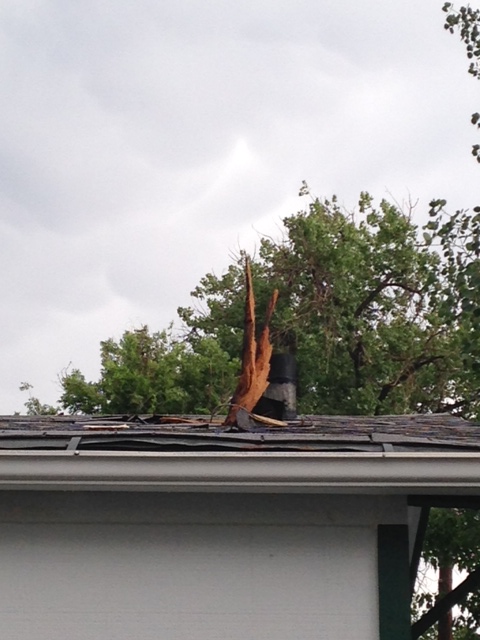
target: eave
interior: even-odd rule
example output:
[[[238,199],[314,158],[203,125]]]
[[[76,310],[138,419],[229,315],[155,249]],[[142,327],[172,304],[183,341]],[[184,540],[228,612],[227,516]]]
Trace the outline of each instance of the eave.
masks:
[[[0,451],[0,490],[66,490],[214,492],[273,492],[446,495],[451,494],[480,495],[480,452],[420,453],[415,452],[351,453],[327,453],[290,452],[286,453],[216,452],[139,452],[21,451]]]

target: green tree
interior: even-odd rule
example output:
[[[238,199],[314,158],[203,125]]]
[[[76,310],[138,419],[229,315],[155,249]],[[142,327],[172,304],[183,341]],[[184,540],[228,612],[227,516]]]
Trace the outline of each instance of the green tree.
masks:
[[[222,351],[217,342],[210,338],[197,341],[195,352],[185,341],[173,339],[171,331],[150,333],[147,326],[138,330],[126,331],[118,342],[111,339],[101,342],[101,376],[97,382],[88,382],[78,369],[74,369],[61,377],[63,392],[60,399],[61,406],[70,412],[139,414],[144,413],[210,413],[221,405],[225,405],[234,386],[239,360]]]
[[[23,404],[26,408],[26,414],[31,416],[36,415],[54,415],[58,413],[58,409],[51,405],[42,403],[37,397],[32,395],[33,385],[27,382],[22,382],[18,390],[28,392],[29,396],[27,401]]]
[[[284,219],[285,237],[279,242],[263,237],[257,259],[252,264],[260,309],[274,286],[281,292],[272,326],[272,339],[276,350],[295,352],[299,367],[299,408],[302,413],[339,414],[380,414],[455,410],[463,415],[474,416],[480,414],[480,319],[477,312],[480,301],[480,276],[477,247],[480,235],[478,216],[463,212],[447,215],[443,201],[432,202],[430,221],[420,233],[409,215],[384,200],[376,208],[370,195],[362,194],[356,215],[343,212],[334,199],[322,201],[313,197],[306,210]],[[178,309],[180,316],[188,327],[193,349],[197,340],[208,337],[217,340],[221,348],[232,356],[241,350],[243,294],[242,256],[222,277],[207,274],[193,293],[199,307]],[[301,194],[309,196],[305,184]]]

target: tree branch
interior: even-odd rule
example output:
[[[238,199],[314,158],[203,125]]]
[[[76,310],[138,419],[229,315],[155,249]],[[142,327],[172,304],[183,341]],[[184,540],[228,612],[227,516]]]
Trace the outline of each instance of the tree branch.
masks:
[[[354,312],[354,317],[357,318],[363,313],[379,294],[385,289],[389,287],[396,287],[415,294],[421,295],[421,291],[404,283],[392,281],[393,276],[390,274],[385,277],[367,296],[360,304]]]
[[[480,565],[466,577],[467,578],[454,589],[437,602],[416,622],[412,626],[412,640],[416,640],[432,626],[453,607],[459,604],[465,599],[467,595],[480,587]]]
[[[440,404],[434,413],[444,413],[453,411],[460,408],[464,407],[474,401],[479,398],[479,391],[469,397],[455,402],[447,403]]]
[[[381,389],[379,394],[375,411],[375,415],[378,415],[381,403],[383,402],[392,390],[407,380],[417,371],[423,367],[445,357],[442,355],[438,355],[436,356],[431,356],[427,358],[418,358],[406,367],[396,380],[385,384]]]
[[[353,349],[349,348],[348,352],[353,363],[354,370],[355,384],[355,388],[358,389],[362,386],[361,373],[361,368],[364,362],[365,351],[363,343],[361,337],[359,337]]]

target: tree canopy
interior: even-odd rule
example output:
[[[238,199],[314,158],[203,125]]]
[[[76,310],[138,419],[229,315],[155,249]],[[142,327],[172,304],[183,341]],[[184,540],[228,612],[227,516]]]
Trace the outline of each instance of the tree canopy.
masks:
[[[217,342],[210,337],[197,341],[195,352],[186,342],[174,338],[171,330],[151,333],[146,325],[139,329],[126,331],[118,342],[111,338],[101,343],[101,378],[95,382],[88,382],[78,368],[64,374],[60,378],[63,391],[60,400],[60,406],[70,412],[139,414],[146,413],[169,413],[202,414],[209,413],[220,407],[225,407],[234,386],[239,360],[222,351]]]
[[[371,196],[362,192],[356,212],[345,212],[334,198],[325,201],[311,196],[305,183],[300,194],[309,201],[305,209],[284,219],[285,234],[281,239],[261,238],[258,255],[251,260],[259,318],[263,317],[267,302],[273,288],[279,289],[278,305],[272,321],[271,336],[275,351],[296,353],[299,370],[299,411],[303,413],[338,414],[380,414],[453,411],[469,418],[480,415],[480,207],[447,215],[444,200],[432,201],[429,221],[420,229],[412,220],[412,213],[384,200],[376,206]],[[241,254],[222,276],[207,274],[192,293],[197,306],[178,309],[184,325],[183,335],[174,337],[172,329],[150,333],[147,327],[126,331],[118,342],[111,338],[101,343],[101,375],[99,381],[89,382],[77,368],[61,375],[60,408],[73,412],[140,413],[156,412],[209,413],[227,402],[235,386],[243,340],[244,258]]]
[[[477,312],[480,293],[479,247],[480,214],[460,211],[448,216],[444,210],[444,201],[432,201],[430,222],[420,231],[412,220],[411,214],[384,200],[377,207],[368,194],[362,193],[356,213],[344,212],[334,198],[327,200],[312,199],[306,209],[285,219],[285,236],[280,241],[262,237],[258,256],[252,263],[259,306],[264,306],[272,286],[279,289],[279,302],[272,323],[271,337],[276,350],[296,353],[299,366],[299,408],[302,413],[348,414],[379,414],[454,410],[468,416],[479,415],[480,351],[480,316]],[[206,275],[193,293],[198,306],[179,309],[180,316],[189,329],[188,342],[194,350],[198,339],[214,338],[222,350],[233,356],[240,352],[242,335],[243,272],[241,255],[223,276]],[[304,185],[302,195],[309,197],[308,188]]]

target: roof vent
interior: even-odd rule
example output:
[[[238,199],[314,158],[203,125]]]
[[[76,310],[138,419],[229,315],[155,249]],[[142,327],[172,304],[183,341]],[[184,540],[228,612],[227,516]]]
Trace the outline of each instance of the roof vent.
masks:
[[[280,420],[291,420],[297,418],[296,405],[297,369],[295,356],[291,354],[273,354],[270,361],[269,385],[254,409],[253,413],[269,417]]]

